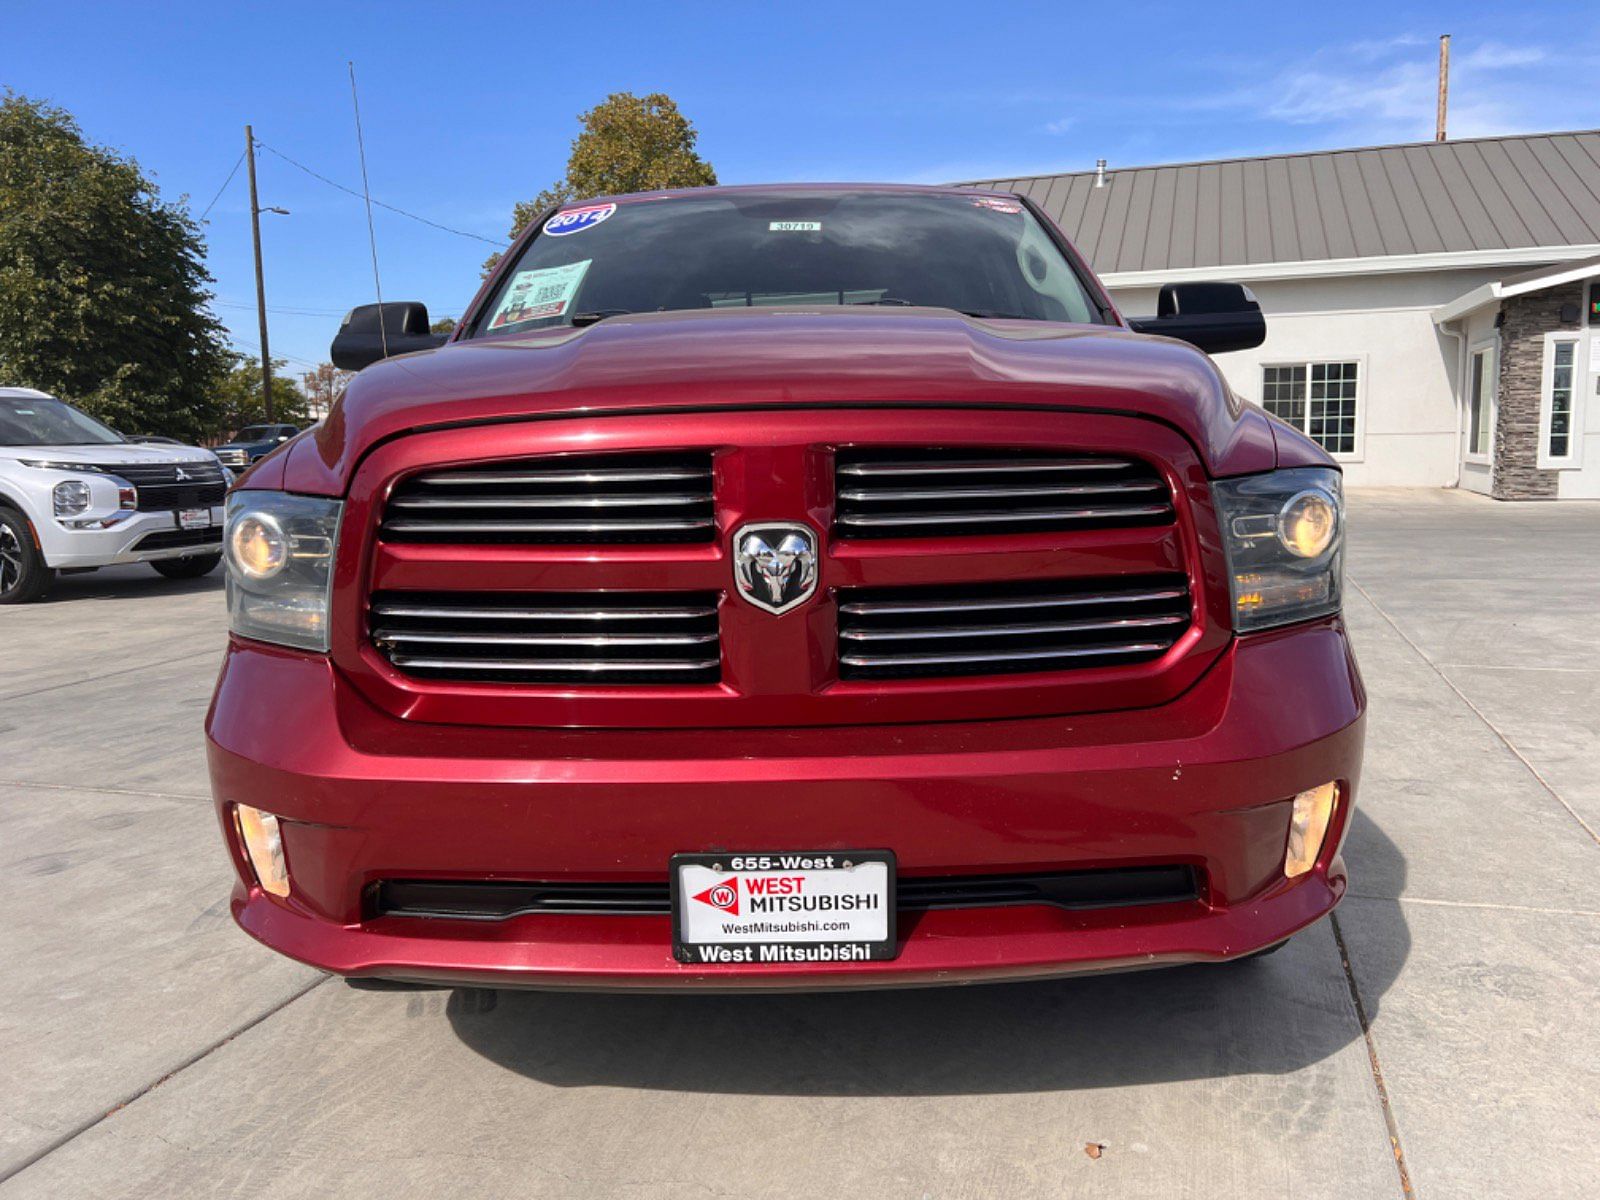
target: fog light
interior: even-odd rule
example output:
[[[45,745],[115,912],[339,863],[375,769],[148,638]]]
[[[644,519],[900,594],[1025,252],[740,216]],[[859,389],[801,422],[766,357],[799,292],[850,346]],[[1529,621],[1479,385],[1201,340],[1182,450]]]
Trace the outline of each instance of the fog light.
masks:
[[[1294,798],[1284,868],[1285,876],[1295,878],[1310,871],[1319,856],[1331,820],[1337,793],[1337,784],[1330,782],[1300,793]]]
[[[281,897],[289,895],[290,888],[279,823],[277,816],[239,803],[235,808],[236,824],[258,882],[265,892]]]

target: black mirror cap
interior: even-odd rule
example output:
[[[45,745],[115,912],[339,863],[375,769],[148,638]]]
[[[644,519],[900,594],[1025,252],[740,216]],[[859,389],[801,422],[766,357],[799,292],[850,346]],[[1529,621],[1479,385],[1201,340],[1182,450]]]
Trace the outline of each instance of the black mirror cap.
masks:
[[[427,307],[420,302],[405,301],[356,306],[348,313],[331,345],[330,356],[333,365],[341,369],[358,371],[386,357],[434,348],[444,344],[448,335],[430,333]]]
[[[1255,348],[1265,342],[1266,324],[1258,302],[1248,288],[1241,284],[1219,281],[1163,285],[1158,296],[1158,314],[1154,317],[1129,318],[1129,326],[1135,331],[1183,340],[1210,354]]]

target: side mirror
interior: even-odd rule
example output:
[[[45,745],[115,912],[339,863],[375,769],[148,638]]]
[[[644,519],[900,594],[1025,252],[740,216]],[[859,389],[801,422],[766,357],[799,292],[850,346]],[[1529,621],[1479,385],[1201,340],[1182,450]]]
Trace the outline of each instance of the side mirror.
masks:
[[[1258,347],[1266,338],[1266,323],[1258,303],[1248,288],[1240,284],[1225,282],[1166,284],[1160,289],[1157,316],[1130,318],[1129,325],[1136,332],[1160,335],[1186,341],[1208,353],[1221,353]]]
[[[330,355],[333,365],[341,369],[358,371],[386,357],[434,348],[443,344],[448,335],[430,334],[427,307],[419,302],[387,302],[354,307],[346,316],[332,343]]]

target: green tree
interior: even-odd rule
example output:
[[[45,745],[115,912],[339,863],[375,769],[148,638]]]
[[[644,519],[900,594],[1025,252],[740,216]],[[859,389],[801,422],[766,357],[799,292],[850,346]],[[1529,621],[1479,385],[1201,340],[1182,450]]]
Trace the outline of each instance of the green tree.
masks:
[[[582,129],[572,145],[565,176],[528,201],[515,204],[510,235],[513,240],[543,212],[554,206],[601,195],[716,185],[715,169],[696,152],[698,133],[671,98],[659,92],[640,97],[628,92],[612,93],[604,102],[579,116]],[[486,272],[498,262],[498,253],[485,264]]]
[[[215,387],[213,394],[217,410],[213,425],[201,432],[211,439],[230,436],[246,425],[262,423],[266,420],[260,359],[234,353],[230,355],[232,364]],[[281,373],[285,365],[284,360],[273,359],[273,422],[302,425],[310,423],[308,397],[294,379]]]
[[[86,142],[75,120],[64,110],[6,91],[0,102],[0,381],[42,389],[78,405],[123,431],[193,438],[204,435],[216,422],[220,407],[214,390],[228,363],[222,327],[207,310],[210,295],[200,228],[182,204],[166,203],[135,161]]]

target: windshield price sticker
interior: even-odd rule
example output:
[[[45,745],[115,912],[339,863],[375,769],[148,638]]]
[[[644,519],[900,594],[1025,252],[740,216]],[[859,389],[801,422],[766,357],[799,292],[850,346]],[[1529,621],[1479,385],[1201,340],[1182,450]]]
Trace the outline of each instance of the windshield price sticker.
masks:
[[[568,309],[593,259],[557,267],[519,271],[497,307],[487,327],[492,330],[531,320],[562,316]]]
[[[552,236],[564,236],[578,233],[598,225],[615,213],[617,206],[614,202],[562,210],[548,219],[543,227],[543,233]]]
[[[895,957],[895,858],[887,850],[674,855],[671,865],[675,957],[681,962],[700,964],[827,963],[884,960]]]

